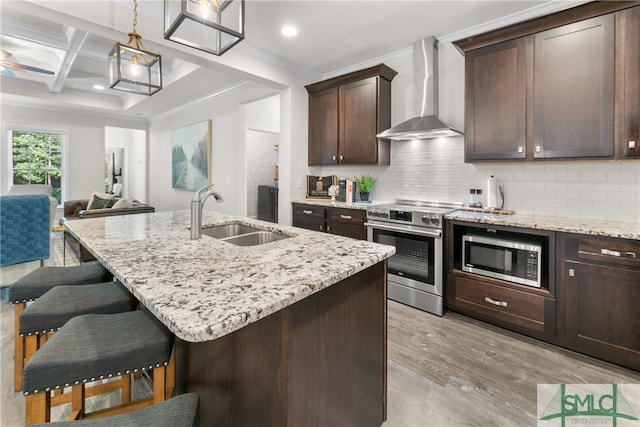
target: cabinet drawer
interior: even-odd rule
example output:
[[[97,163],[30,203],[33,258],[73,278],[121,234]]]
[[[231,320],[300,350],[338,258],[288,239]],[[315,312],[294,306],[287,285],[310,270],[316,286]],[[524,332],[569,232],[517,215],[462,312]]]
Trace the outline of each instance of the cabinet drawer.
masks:
[[[365,221],[366,213],[364,210],[354,209],[332,208],[327,208],[327,221],[332,223],[339,222],[345,224],[349,224],[363,226]]]
[[[294,204],[293,209],[293,213],[294,217],[299,216],[302,218],[315,219],[324,220],[325,211],[325,207],[310,205]]]
[[[571,238],[567,239],[567,258],[583,261],[587,261],[620,266],[625,266],[637,269],[640,268],[640,242],[628,240],[608,238],[582,237],[580,238]]]
[[[465,311],[475,313],[485,318],[489,318],[508,323],[523,328],[543,333],[545,329],[545,300],[542,296],[490,284],[479,281],[458,276],[450,276],[450,280],[455,281],[455,306]]]

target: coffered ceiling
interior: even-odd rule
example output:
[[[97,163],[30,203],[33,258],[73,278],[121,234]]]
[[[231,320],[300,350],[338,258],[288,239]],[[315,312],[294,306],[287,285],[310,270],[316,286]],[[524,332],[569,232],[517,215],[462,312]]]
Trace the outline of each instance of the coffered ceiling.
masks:
[[[128,0],[55,1],[49,0],[1,0],[0,5],[0,41],[4,65],[0,85],[2,103],[32,103],[59,108],[90,110],[101,113],[149,119],[201,99],[251,85],[273,93],[283,86],[281,82],[274,82],[234,60],[241,55],[284,68],[309,82],[331,76],[364,62],[410,48],[415,41],[430,35],[438,38],[467,31],[477,32],[577,5],[583,1],[375,1],[326,1],[304,0],[290,1],[246,0],[246,39],[220,58],[165,41],[162,36],[163,0],[138,0],[138,28],[147,49],[162,54],[164,89],[149,98],[108,89],[107,55],[117,40],[126,41],[126,33],[131,29],[133,3]],[[285,23],[297,26],[298,36],[291,38],[282,37],[280,29]],[[105,90],[94,89],[94,85],[103,85]],[[15,69],[21,65],[29,69]]]

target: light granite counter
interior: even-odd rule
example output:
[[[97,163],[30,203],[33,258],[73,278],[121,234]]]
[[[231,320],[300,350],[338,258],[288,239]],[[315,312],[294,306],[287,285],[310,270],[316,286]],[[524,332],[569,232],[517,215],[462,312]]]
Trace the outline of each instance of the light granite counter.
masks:
[[[463,211],[459,210],[446,215],[446,219],[493,225],[498,225],[574,233],[627,239],[640,240],[640,223],[601,220],[597,219],[585,219],[551,216],[517,214],[511,215],[505,215]]]
[[[203,212],[203,228],[230,223],[241,223],[267,230],[276,231],[293,237],[263,245],[243,247],[205,236],[200,240],[189,240],[190,213],[186,210],[67,221],[66,228],[107,268],[160,320],[178,337],[188,342],[206,342],[230,333],[265,317],[384,260],[395,253],[394,247],[260,221],[208,212]]]
[[[366,202],[353,202],[351,203],[335,201],[332,202],[330,199],[300,199],[298,200],[294,200],[290,203],[295,203],[312,205],[328,207],[333,207],[350,209],[365,210],[369,207],[387,203],[389,202],[378,201]]]

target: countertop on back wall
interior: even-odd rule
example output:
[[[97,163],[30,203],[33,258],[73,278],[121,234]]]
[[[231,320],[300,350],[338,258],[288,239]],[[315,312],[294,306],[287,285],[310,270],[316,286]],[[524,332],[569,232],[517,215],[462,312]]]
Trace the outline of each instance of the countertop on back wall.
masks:
[[[297,200],[292,200],[291,204],[292,203],[296,203],[314,205],[328,207],[332,207],[352,209],[365,210],[369,207],[384,204],[389,202],[382,201],[360,202],[355,202],[349,203],[345,202],[333,201],[333,202],[329,199],[299,199]]]
[[[640,222],[631,222],[554,216],[532,215],[521,214],[505,215],[458,210],[446,215],[445,219],[493,225],[500,225],[554,231],[620,238],[640,240]]]

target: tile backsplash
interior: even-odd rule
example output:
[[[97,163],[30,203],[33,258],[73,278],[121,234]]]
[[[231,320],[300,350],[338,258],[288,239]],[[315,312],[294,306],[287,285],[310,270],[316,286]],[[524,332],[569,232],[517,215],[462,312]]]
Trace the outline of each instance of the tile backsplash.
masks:
[[[377,176],[379,181],[373,193],[374,200],[392,200],[399,198],[469,202],[469,188],[483,188],[483,202],[486,203],[487,178],[493,174],[506,193],[504,208],[527,214],[555,215],[569,217],[640,222],[640,160],[611,161],[607,160],[574,160],[464,163],[464,137],[456,137],[429,140],[409,141],[393,141],[391,148],[391,165],[387,167],[370,167],[342,166],[311,168],[314,174],[333,174],[348,177],[365,172]]]

